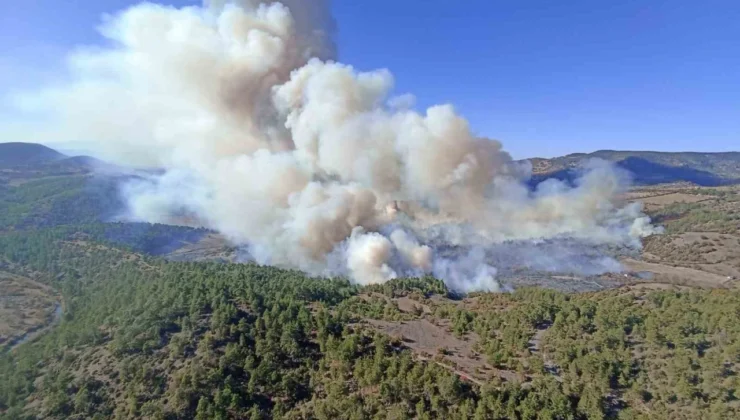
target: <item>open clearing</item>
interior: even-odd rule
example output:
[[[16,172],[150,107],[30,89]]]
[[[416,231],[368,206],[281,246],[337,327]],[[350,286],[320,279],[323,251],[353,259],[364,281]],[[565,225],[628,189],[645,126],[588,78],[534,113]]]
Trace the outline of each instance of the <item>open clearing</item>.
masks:
[[[715,232],[687,232],[652,238],[647,242],[643,255],[644,261],[674,266],[680,266],[692,268],[726,277],[740,278],[740,236]]]
[[[51,322],[60,304],[60,299],[52,289],[47,286],[27,278],[0,271],[0,345],[12,344],[26,336],[31,332],[39,330]]]
[[[640,198],[644,205],[647,211],[658,209],[671,204],[680,203],[695,203],[709,200],[710,197],[694,194],[690,194],[678,192],[671,193],[651,196],[649,196]]]
[[[485,362],[484,358],[473,350],[473,346],[478,339],[476,334],[470,333],[461,338],[456,337],[444,325],[437,325],[426,319],[393,322],[370,319],[366,319],[367,323],[374,328],[390,336],[401,339],[404,345],[413,351],[416,355],[425,360],[435,361],[447,369],[452,370],[464,379],[474,382],[486,381],[492,377],[497,376],[504,380],[511,381],[517,377],[515,372],[496,369]]]
[[[683,267],[676,267],[657,263],[653,263],[631,259],[626,259],[621,262],[631,271],[645,272],[649,272],[654,274],[652,281],[658,283],[662,283],[682,285],[687,285],[705,288],[720,288],[730,287],[734,284],[733,280],[723,276],[701,270]]]
[[[225,237],[214,233],[210,233],[202,237],[198,242],[188,244],[168,254],[167,258],[174,261],[212,261],[212,260],[233,262],[236,258],[236,254]]]
[[[641,258],[626,258],[622,261],[628,271],[652,273],[651,283],[667,284],[706,288],[724,288],[740,286],[740,217],[740,188],[733,186],[714,188],[699,187],[691,185],[679,184],[636,188],[627,195],[629,199],[643,202],[647,214],[657,217],[667,230],[664,234],[651,236],[645,240]]]

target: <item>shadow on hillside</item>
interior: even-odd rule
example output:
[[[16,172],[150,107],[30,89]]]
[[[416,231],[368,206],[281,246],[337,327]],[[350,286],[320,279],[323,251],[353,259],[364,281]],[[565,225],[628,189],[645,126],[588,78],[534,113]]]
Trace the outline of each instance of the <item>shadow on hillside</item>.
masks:
[[[634,183],[638,185],[651,185],[684,181],[693,183],[702,186],[715,186],[739,184],[740,179],[730,179],[718,176],[710,172],[687,167],[668,166],[637,157],[629,157],[615,163],[632,174]],[[578,176],[578,170],[564,169],[552,173],[533,176],[529,184],[533,186],[547,179],[553,178],[572,183]]]

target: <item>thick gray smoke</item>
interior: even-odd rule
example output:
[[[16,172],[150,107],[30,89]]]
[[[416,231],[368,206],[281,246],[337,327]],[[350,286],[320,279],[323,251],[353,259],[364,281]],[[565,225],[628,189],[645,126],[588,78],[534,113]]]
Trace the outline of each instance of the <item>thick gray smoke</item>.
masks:
[[[133,218],[153,222],[171,222],[173,215],[187,214],[220,231],[236,244],[245,246],[257,262],[301,269],[317,275],[346,275],[361,284],[384,282],[397,276],[435,274],[457,290],[499,290],[491,250],[520,249],[506,245],[559,238],[601,244],[639,246],[639,237],[655,232],[637,205],[621,206],[616,198],[626,185],[625,176],[604,162],[591,165],[573,188],[557,181],[546,181],[533,192],[525,185],[529,170],[514,162],[497,141],[476,136],[450,105],[433,106],[421,114],[408,107],[409,96],[391,97],[393,78],[387,70],[362,72],[334,61],[333,24],[326,1],[212,1],[201,7],[174,8],[144,2],[109,18],[101,29],[110,46],[79,51],[70,57],[71,81],[27,96],[23,103],[53,116],[48,137],[36,132],[37,140],[90,141],[102,156],[120,163],[167,169],[163,175],[125,186]]]

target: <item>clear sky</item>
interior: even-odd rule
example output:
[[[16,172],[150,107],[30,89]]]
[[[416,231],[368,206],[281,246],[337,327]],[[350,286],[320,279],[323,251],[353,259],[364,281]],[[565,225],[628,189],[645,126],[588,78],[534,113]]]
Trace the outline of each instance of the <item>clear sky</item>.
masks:
[[[608,148],[612,149],[717,151],[740,150],[740,0],[595,1],[507,0],[334,0],[340,60],[364,70],[386,67],[396,76],[396,93],[414,93],[419,107],[445,102],[453,103],[469,120],[476,133],[501,140],[514,157],[549,156]],[[64,53],[75,46],[99,42],[95,28],[104,12],[113,12],[135,2],[123,0],[33,0],[0,6],[0,95],[62,76]],[[167,1],[174,5],[196,4],[192,1]]]

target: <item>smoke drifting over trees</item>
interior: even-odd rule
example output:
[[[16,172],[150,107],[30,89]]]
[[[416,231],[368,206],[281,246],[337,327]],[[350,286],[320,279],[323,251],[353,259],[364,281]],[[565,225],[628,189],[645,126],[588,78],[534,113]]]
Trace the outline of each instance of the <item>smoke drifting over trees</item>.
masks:
[[[639,246],[638,238],[656,232],[637,205],[620,205],[616,197],[627,185],[627,177],[608,164],[595,162],[572,187],[551,179],[531,191],[526,185],[529,169],[514,163],[498,141],[474,136],[467,122],[449,105],[434,106],[420,113],[404,105],[407,97],[392,97],[393,79],[388,70],[362,72],[334,61],[334,24],[326,1],[244,1],[211,1],[201,7],[174,8],[145,2],[107,18],[100,31],[110,43],[104,48],[80,50],[70,56],[71,81],[22,96],[24,107],[49,114],[48,131],[32,133],[38,141],[90,141],[103,156],[118,163],[164,168],[164,174],[124,186],[132,218],[152,222],[170,222],[172,215],[186,213],[245,247],[257,262],[300,269],[316,275],[345,275],[362,284],[383,282],[398,276],[432,273],[459,291],[500,289],[489,256],[506,248],[524,255],[540,241],[567,238],[568,247],[601,244]],[[613,269],[613,261],[604,263],[604,270]]]

